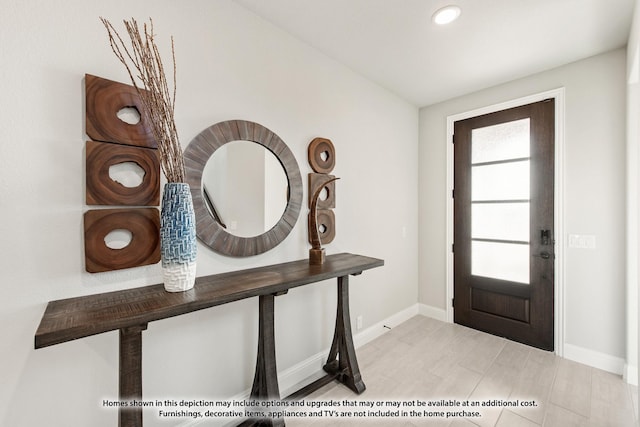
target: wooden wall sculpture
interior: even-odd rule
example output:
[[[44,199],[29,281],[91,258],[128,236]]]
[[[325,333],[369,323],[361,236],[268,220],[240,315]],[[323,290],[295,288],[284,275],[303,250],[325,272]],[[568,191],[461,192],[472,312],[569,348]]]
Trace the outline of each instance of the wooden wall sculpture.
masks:
[[[146,120],[142,103],[134,87],[87,74],[85,78],[86,118],[86,133],[93,141],[86,142],[86,205],[119,206],[132,206],[124,209],[91,209],[84,214],[85,270],[94,273],[154,264],[160,262],[160,219],[157,207],[160,202],[160,167],[155,141]],[[128,187],[112,179],[109,174],[111,166],[134,162],[143,172],[142,182],[138,186]],[[117,230],[127,230],[131,235],[131,240],[125,247],[118,249],[107,246],[106,235]],[[120,119],[117,113],[126,108],[135,109],[141,118],[137,123],[130,124]]]
[[[147,148],[134,147],[103,142],[87,141],[86,146],[86,204],[92,205],[158,206],[160,202],[160,165],[156,150]],[[134,163],[141,168],[144,173],[141,184],[136,187],[128,187],[110,178],[109,172],[111,167],[122,163]]]
[[[86,117],[85,122],[87,135],[94,140],[142,147],[157,148],[156,142],[151,130],[146,124],[146,119],[142,113],[144,108],[136,89],[132,86],[86,74],[85,81]],[[117,115],[123,108],[132,108],[140,112],[140,121],[135,124],[124,123]]]
[[[160,259],[160,221],[157,208],[141,208],[137,209],[109,209],[89,210],[84,215],[85,257],[86,270],[90,272],[102,272],[157,263]],[[105,237],[114,230],[127,230],[131,232],[132,238],[130,243],[121,249],[113,249],[106,246]]]
[[[308,161],[315,173],[310,173],[308,177],[309,199],[309,208],[311,209],[313,201],[313,197],[320,188],[324,186],[317,201],[317,225],[320,232],[320,242],[323,244],[331,243],[335,237],[335,216],[333,210],[336,206],[335,187],[335,177],[329,174],[335,166],[336,160],[335,149],[332,142],[328,139],[324,138],[316,138],[308,145]],[[313,236],[315,232],[312,228],[312,212],[309,212],[308,227],[309,242],[313,244]]]
[[[308,157],[310,165],[315,172],[323,174],[329,174],[335,166],[335,149],[332,143],[329,139],[321,138],[316,138],[309,144],[308,151]]]

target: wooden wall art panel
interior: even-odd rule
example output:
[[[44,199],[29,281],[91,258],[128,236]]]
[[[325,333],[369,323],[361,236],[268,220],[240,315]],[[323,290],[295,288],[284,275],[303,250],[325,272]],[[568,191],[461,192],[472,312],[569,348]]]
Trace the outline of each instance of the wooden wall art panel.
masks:
[[[308,176],[308,186],[309,190],[308,195],[308,205],[311,209],[312,197],[318,188],[331,179],[336,178],[332,175],[311,173]],[[318,209],[330,209],[335,208],[335,202],[336,198],[335,193],[335,180],[325,186],[327,195],[326,199],[322,200],[322,196],[318,199],[317,206]]]
[[[335,226],[335,215],[333,210],[325,209],[317,210],[317,225],[320,232],[320,240],[322,244],[329,244],[334,240],[336,231]],[[309,243],[313,243],[311,238],[313,230],[309,229],[308,231],[309,237]],[[310,219],[307,223],[311,224]]]
[[[90,210],[84,214],[85,260],[85,267],[88,272],[94,273],[154,264],[160,262],[160,218],[158,208],[139,208],[137,209],[112,209]],[[128,230],[133,235],[130,243],[122,249],[113,249],[108,247],[105,242],[105,237],[114,230]]]
[[[308,174],[309,200],[308,231],[309,241],[312,246],[309,252],[309,258],[310,264],[324,264],[325,253],[321,245],[331,243],[335,237],[335,215],[332,209],[336,206],[335,183],[338,178],[329,174],[335,167],[336,160],[335,149],[332,142],[326,138],[315,138],[308,145],[308,161],[315,173]],[[326,195],[324,199],[320,197],[324,188]]]
[[[136,90],[133,86],[86,74],[85,79],[86,114],[86,132],[92,140],[153,148],[157,147],[151,128],[147,126],[142,102]],[[140,121],[136,124],[129,124],[120,119],[117,114],[124,108],[135,108],[140,114]]]
[[[335,150],[333,144],[329,139],[323,138],[316,138],[308,145],[308,160],[313,170],[318,173],[327,174],[331,172],[334,169],[336,160],[335,155]]]
[[[87,141],[86,146],[86,204],[92,205],[157,206],[160,202],[160,165],[156,149],[143,148],[91,141]],[[136,164],[145,172],[141,185],[134,187],[127,187],[109,177],[110,166],[131,162]]]

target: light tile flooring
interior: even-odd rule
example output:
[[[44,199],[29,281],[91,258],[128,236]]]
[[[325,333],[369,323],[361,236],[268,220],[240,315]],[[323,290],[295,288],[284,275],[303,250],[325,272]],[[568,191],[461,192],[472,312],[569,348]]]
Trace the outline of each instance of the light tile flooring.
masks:
[[[368,390],[358,396],[342,385],[331,383],[307,398],[317,400],[423,400],[456,399],[460,401],[513,400],[535,400],[538,406],[534,408],[513,407],[495,408],[479,408],[482,416],[478,418],[453,417],[453,419],[408,417],[404,418],[350,419],[330,418],[286,419],[288,427],[350,425],[398,426],[501,427],[569,427],[573,426],[586,427],[605,426],[620,427],[637,426],[637,387],[626,385],[619,376],[558,357],[553,354],[454,324],[445,323],[422,316],[416,316],[357,350],[360,369]]]

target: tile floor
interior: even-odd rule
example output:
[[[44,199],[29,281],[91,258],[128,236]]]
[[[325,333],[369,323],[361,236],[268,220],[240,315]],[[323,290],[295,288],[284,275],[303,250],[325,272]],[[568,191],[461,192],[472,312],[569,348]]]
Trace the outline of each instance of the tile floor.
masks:
[[[619,376],[558,357],[553,354],[454,324],[445,323],[422,316],[416,316],[373,341],[358,349],[358,360],[367,390],[358,396],[340,384],[329,384],[306,399],[315,400],[403,401],[453,399],[461,401],[516,400],[536,400],[537,407],[461,408],[471,411],[479,411],[482,417],[422,418],[411,416],[403,418],[333,418],[320,417],[311,419],[287,418],[286,423],[288,427],[350,425],[396,426],[503,427],[569,427],[573,426],[586,427],[605,426],[620,427],[637,426],[637,387],[626,385]],[[433,410],[447,410],[447,408],[429,408]]]

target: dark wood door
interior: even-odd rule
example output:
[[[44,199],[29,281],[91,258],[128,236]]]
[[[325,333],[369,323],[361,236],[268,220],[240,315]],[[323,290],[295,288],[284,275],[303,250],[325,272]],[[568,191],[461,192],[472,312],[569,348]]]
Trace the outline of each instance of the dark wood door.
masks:
[[[554,336],[554,99],[544,101],[454,122],[454,322],[544,349],[553,350]]]

